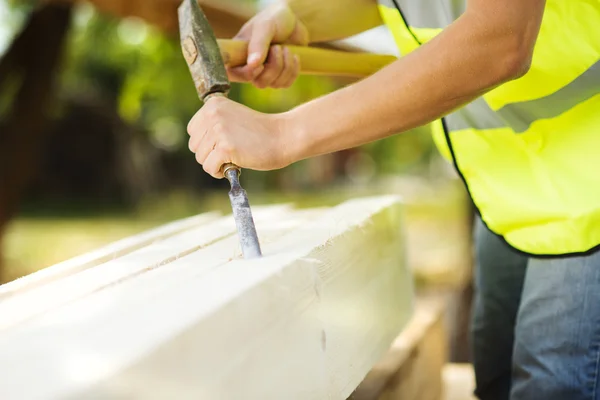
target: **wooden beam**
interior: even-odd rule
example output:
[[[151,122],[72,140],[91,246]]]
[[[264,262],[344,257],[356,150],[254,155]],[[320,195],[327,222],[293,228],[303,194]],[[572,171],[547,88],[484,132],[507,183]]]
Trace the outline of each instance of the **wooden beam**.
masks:
[[[0,285],[0,305],[5,300],[18,293],[22,295],[30,290],[87,269],[117,258],[122,257],[134,251],[147,246],[154,242],[166,239],[174,235],[203,225],[217,218],[218,213],[207,213],[171,222],[152,230],[125,238],[93,251],[81,255],[15,280],[4,285]]]
[[[208,223],[198,223],[193,220],[184,220],[126,240],[129,246],[117,255],[110,253],[113,259],[102,263],[100,268],[90,268],[90,263],[77,264],[77,260],[70,262],[71,268],[59,275],[60,279],[45,282],[34,291],[21,290],[11,298],[0,303],[0,331],[44,313],[101,289],[105,286],[133,277],[140,273],[167,264],[173,260],[192,253],[220,240],[235,235],[236,229],[233,220],[227,216]],[[273,206],[271,207],[255,207],[254,216],[258,222],[280,217],[290,208],[286,206]],[[237,253],[229,253],[226,257],[235,257]],[[148,243],[149,236],[156,239]],[[232,246],[235,251],[235,237]],[[119,244],[108,247],[116,248]]]
[[[54,282],[54,296],[70,289],[58,282],[69,279],[73,288],[80,282],[85,289],[68,302],[61,302],[23,322],[8,324],[0,332],[0,375],[4,378],[0,390],[0,398],[175,398],[346,399],[389,347],[412,313],[412,280],[404,259],[400,204],[395,196],[351,201],[328,210],[286,211],[270,218],[256,219],[265,257],[255,260],[239,259],[236,235],[224,237],[188,254],[171,246],[151,245],[137,258],[132,258],[135,252]],[[52,300],[50,292],[42,286],[28,291],[29,298],[37,304]],[[201,228],[195,228],[177,237],[192,246]],[[94,283],[95,278],[103,280],[99,286]]]

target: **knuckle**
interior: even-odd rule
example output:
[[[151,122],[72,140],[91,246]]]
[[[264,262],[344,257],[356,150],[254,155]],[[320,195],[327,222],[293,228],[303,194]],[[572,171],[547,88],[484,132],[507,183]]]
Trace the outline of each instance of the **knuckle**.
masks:
[[[270,68],[266,69],[265,70],[256,80],[257,83],[263,86],[258,86],[262,88],[263,88],[268,86],[272,84],[280,74],[278,70],[272,66]]]
[[[277,64],[282,63],[283,59],[283,53],[280,46],[276,45],[272,47],[271,52],[273,61]]]
[[[213,118],[218,117],[219,110],[218,109],[214,104],[213,102],[209,102],[211,103],[207,103],[204,107],[206,107],[205,113],[208,117]]]
[[[284,69],[286,65],[285,60],[281,56],[277,58],[274,63],[274,69],[278,71],[280,71]]]
[[[220,135],[224,133],[225,131],[225,127],[222,121],[217,121],[213,126],[212,132],[218,135]]]
[[[191,137],[197,129],[197,123],[198,125],[197,118],[195,117],[191,119],[187,126],[187,132]]]

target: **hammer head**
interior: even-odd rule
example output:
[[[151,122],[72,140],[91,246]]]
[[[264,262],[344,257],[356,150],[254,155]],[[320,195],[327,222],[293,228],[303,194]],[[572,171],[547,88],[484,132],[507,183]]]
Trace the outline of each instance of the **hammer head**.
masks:
[[[208,95],[215,93],[222,93],[227,94],[230,88],[230,84],[216,38],[211,27],[196,0],[183,0],[178,10],[180,29],[180,37],[183,54],[188,65],[199,96],[203,102]]]

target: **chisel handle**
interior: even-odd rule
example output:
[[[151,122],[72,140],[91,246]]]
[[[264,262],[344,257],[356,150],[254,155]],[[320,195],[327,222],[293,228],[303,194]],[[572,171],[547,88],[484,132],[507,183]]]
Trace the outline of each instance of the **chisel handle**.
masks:
[[[371,75],[398,58],[390,55],[383,55],[367,53],[357,53],[335,50],[324,49],[305,46],[285,45],[280,46],[287,47],[291,52],[299,57],[300,61],[300,73],[304,75],[315,75],[344,76],[360,78]],[[248,42],[243,40],[223,39],[217,39],[224,62],[227,66],[234,67],[245,65],[247,61],[248,51]]]

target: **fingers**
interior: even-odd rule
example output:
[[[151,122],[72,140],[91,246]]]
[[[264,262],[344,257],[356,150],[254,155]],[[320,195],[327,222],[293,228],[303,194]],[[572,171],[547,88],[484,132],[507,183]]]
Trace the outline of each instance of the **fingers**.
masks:
[[[232,82],[248,82],[252,81],[258,77],[264,70],[264,65],[254,68],[246,65],[239,67],[226,67],[229,78]]]
[[[251,82],[256,86],[260,88],[272,87],[275,88],[285,88],[290,86],[296,79],[300,72],[300,61],[297,55],[295,55],[286,47],[275,45],[269,49],[269,55],[265,64],[253,69],[248,65],[227,69],[230,80],[234,82]]]
[[[214,139],[210,139],[214,136],[209,134],[209,127],[207,124],[208,119],[215,116],[216,108],[211,104],[207,104],[197,112],[188,124],[187,130],[190,137],[188,144],[189,151],[195,154],[195,159],[199,164],[203,165],[206,159],[215,146]]]
[[[233,82],[250,82],[256,79],[265,69],[264,63],[269,53],[270,46],[274,33],[274,29],[273,24],[248,24],[243,26],[234,39],[242,39],[248,41],[248,56],[246,65],[235,67],[226,67],[229,79]]]
[[[300,62],[298,56],[293,54],[288,48],[284,48],[283,53],[283,69],[281,73],[273,82],[271,86],[275,88],[286,88],[292,85],[299,73],[300,69]]]
[[[195,154],[195,158],[198,164],[202,165],[204,170],[209,174],[218,179],[224,178],[220,167],[227,162],[226,159],[224,150],[220,147],[211,139],[212,135],[205,135],[204,139],[195,147],[190,144],[190,150]],[[192,138],[190,142],[194,139]]]
[[[223,138],[224,129],[222,123],[218,121],[221,112],[217,104],[221,99],[210,99],[194,116],[188,125],[188,133],[190,137],[188,144],[189,150],[195,154],[195,159],[203,168],[209,174],[218,179],[224,178],[220,170],[221,166],[227,162],[225,155],[231,153],[230,147],[227,140]],[[217,138],[221,138],[218,146]]]
[[[243,26],[234,38],[248,41],[248,54],[246,64],[238,67],[226,67],[229,79],[233,82],[250,82],[257,78],[264,70],[264,63],[269,53],[270,43],[272,42],[275,31],[275,26],[271,23],[257,23],[253,20],[251,20]]]
[[[194,129],[194,133],[191,136],[188,145],[189,150],[193,153],[195,153],[195,159],[199,164],[203,165],[210,152],[214,150],[215,146],[214,140],[211,140],[212,136],[213,135],[209,135],[207,130],[203,130],[201,134],[197,134],[198,130]]]
[[[306,45],[310,42],[308,29],[297,17],[288,5],[280,3],[268,7],[244,25],[234,38],[248,41],[246,65],[227,69],[229,79],[234,82],[252,82],[256,87],[263,88],[269,87],[280,88],[289,87],[299,74],[299,60],[291,54],[284,52],[278,44]]]
[[[273,45],[269,52],[269,56],[265,65],[264,71],[256,78],[252,81],[254,85],[260,88],[265,88],[270,86],[282,73],[285,67],[284,62],[284,57],[282,47],[278,45]]]
[[[194,147],[190,149],[195,155],[196,160],[199,164],[203,165],[210,152],[214,150],[215,146],[214,141],[210,142],[207,140],[202,140],[199,144]]]
[[[222,179],[224,177],[222,171],[222,166],[228,162],[223,152],[218,149],[214,149],[216,150],[211,151],[206,159],[202,165],[205,172],[218,179]]]
[[[272,23],[254,24],[249,40],[247,65],[252,68],[256,68],[264,63],[269,52],[269,48],[275,33],[275,25]]]

